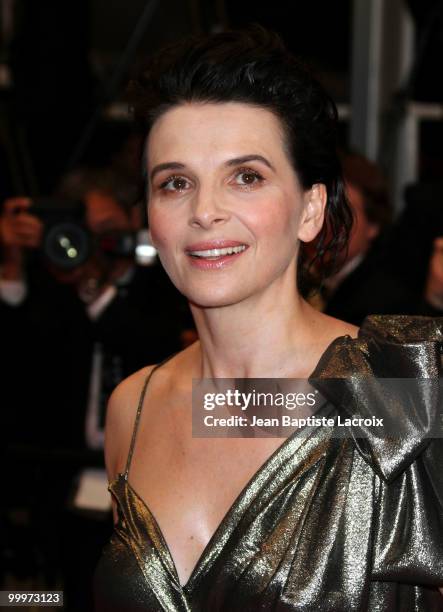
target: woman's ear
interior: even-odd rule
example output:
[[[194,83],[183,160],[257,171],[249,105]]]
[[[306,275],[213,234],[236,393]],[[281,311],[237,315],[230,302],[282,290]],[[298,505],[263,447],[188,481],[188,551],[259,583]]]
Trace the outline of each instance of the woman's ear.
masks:
[[[304,242],[310,242],[317,236],[323,225],[327,200],[327,190],[325,185],[321,183],[313,184],[311,189],[305,192],[304,197],[304,209],[300,221],[298,233],[298,238]]]

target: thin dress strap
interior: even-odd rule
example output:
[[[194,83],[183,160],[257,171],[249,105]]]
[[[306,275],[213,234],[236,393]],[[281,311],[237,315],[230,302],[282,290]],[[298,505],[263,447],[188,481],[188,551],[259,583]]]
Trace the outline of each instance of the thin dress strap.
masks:
[[[177,352],[167,357],[156,365],[155,365],[147,376],[144,382],[141,392],[138,404],[132,436],[125,469],[124,476],[125,480],[128,480],[128,476],[133,454],[137,433],[138,431],[140,418],[143,406],[147,388],[152,375],[158,368],[177,354]]]

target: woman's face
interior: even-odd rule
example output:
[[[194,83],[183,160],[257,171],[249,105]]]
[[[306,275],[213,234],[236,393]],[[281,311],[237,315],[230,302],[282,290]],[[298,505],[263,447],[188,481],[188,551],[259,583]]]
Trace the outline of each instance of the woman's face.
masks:
[[[311,241],[321,228],[326,193],[321,184],[304,193],[284,148],[284,139],[280,121],[268,110],[246,104],[234,103],[190,103],[177,106],[163,114],[153,125],[147,143],[149,198],[148,210],[150,231],[161,260],[173,283],[193,303],[207,307],[234,304],[266,290],[275,291],[276,300],[285,284],[294,290],[299,239]]]

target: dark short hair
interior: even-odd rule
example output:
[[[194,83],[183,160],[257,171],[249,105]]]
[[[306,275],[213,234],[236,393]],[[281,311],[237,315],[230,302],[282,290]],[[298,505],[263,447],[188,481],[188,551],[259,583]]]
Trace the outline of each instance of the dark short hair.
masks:
[[[333,271],[337,256],[347,245],[352,224],[352,214],[346,199],[339,157],[337,151],[337,110],[333,101],[302,63],[289,53],[278,35],[255,24],[243,30],[234,30],[203,37],[191,37],[164,49],[151,59],[139,78],[131,82],[129,89],[130,102],[135,118],[143,122],[148,133],[154,122],[170,108],[186,102],[205,102],[212,103],[237,102],[249,104],[269,110],[280,120],[285,136],[285,148],[301,184],[306,189],[317,183],[325,184],[328,196],[324,226],[315,241],[314,255],[308,258],[302,244],[299,259],[299,287],[303,292],[308,286],[309,270],[316,261],[324,278]]]

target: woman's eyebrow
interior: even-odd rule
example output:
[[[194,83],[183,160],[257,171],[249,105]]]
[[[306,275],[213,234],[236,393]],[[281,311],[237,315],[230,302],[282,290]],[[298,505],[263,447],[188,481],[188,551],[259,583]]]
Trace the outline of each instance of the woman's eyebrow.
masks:
[[[155,175],[164,170],[180,170],[185,168],[185,164],[178,162],[165,162],[155,166],[152,170],[150,174],[150,176],[151,182]]]
[[[267,159],[261,155],[257,154],[251,154],[229,159],[225,164],[226,166],[231,167],[239,165],[253,161],[257,161],[261,162],[274,171],[275,170],[271,163]],[[151,182],[155,175],[162,171],[167,170],[181,170],[185,168],[185,164],[178,162],[170,161],[172,162],[166,162],[156,165],[152,170],[150,175]]]
[[[275,171],[274,167],[272,165],[266,158],[261,155],[257,154],[251,154],[231,159],[226,162],[225,165],[230,167],[239,165],[247,163],[251,161],[260,161],[272,170]]]

